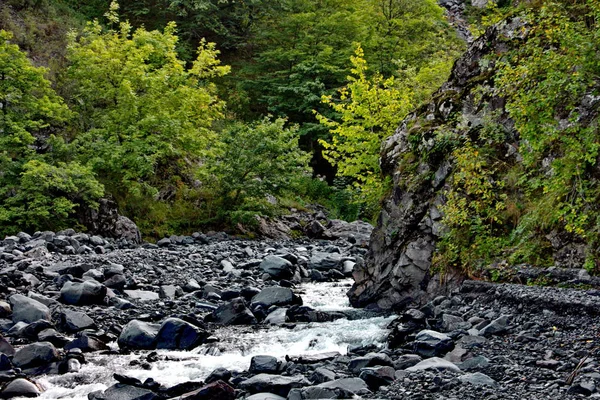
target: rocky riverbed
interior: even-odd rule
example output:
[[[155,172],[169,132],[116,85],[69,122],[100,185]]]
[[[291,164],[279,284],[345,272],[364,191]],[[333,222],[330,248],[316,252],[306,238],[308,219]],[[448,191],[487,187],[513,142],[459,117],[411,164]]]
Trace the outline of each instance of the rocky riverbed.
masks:
[[[174,237],[142,246],[69,231],[9,237],[0,242],[0,397],[7,398],[28,397],[82,399],[288,399],[540,399],[600,397],[599,340],[600,291],[592,288],[581,290],[466,281],[458,291],[396,314],[350,308],[345,293],[350,287],[353,268],[365,255],[364,242],[353,236],[351,227],[325,239],[240,241],[221,234]]]

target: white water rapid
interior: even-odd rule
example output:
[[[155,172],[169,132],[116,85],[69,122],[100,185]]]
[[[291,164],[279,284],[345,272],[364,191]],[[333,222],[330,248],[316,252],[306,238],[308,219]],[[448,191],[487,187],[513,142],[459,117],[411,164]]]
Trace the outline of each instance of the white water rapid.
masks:
[[[251,357],[258,355],[271,355],[282,359],[287,355],[291,356],[313,354],[335,351],[346,354],[348,346],[373,344],[382,345],[387,333],[386,327],[394,317],[378,317],[351,321],[344,319],[323,323],[296,324],[295,328],[275,327],[254,327],[250,326],[225,327],[214,333],[221,341],[211,345],[204,345],[191,351],[158,351],[159,361],[153,362],[150,369],[143,369],[137,361],[144,360],[149,351],[136,352],[129,355],[108,355],[86,354],[87,363],[83,365],[79,372],[62,375],[42,376],[36,380],[45,390],[40,399],[70,399],[87,400],[87,394],[97,390],[104,390],[116,382],[113,377],[114,372],[144,380],[150,378],[167,387],[185,382],[202,380],[217,367],[240,371],[249,369]],[[345,295],[351,281],[344,281],[336,283],[313,283],[302,285],[298,289],[305,305],[324,311],[342,311],[351,308]]]

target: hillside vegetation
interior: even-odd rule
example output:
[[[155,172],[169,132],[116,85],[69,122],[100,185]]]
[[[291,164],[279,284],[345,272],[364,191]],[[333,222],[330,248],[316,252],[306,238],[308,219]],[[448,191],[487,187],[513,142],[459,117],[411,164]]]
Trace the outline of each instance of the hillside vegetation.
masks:
[[[377,162],[378,144],[416,103],[442,83],[462,45],[444,19],[443,12],[432,0],[408,1],[327,0],[322,2],[281,0],[277,1],[165,0],[118,3],[105,1],[33,0],[7,2],[0,6],[1,136],[0,232],[6,234],[24,230],[58,229],[76,224],[81,210],[95,206],[101,196],[115,199],[121,212],[134,220],[146,236],[159,236],[210,227],[232,227],[238,223],[253,224],[255,214],[273,215],[288,207],[301,208],[316,201],[327,205],[332,215],[348,219],[375,217],[385,184],[379,181]],[[267,194],[279,198],[277,206],[267,200]]]

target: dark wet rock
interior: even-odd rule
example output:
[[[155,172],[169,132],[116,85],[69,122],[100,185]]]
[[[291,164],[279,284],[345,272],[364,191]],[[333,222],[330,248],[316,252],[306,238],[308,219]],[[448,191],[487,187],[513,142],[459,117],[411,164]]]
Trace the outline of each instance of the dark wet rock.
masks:
[[[403,355],[399,357],[393,361],[393,365],[395,369],[400,370],[406,369],[415,365],[422,361],[422,359],[419,355],[413,354],[406,354],[408,355]]]
[[[65,310],[60,313],[59,320],[59,325],[61,329],[68,333],[73,333],[78,332],[85,329],[93,329],[97,326],[95,323],[86,313],[69,310]]]
[[[326,231],[326,236],[327,236],[333,239],[341,238],[358,245],[362,247],[367,247],[373,228],[372,224],[362,221],[357,221],[349,222],[333,219],[330,221]]]
[[[276,279],[291,279],[294,275],[295,272],[293,264],[289,261],[281,257],[273,255],[271,255],[264,258],[260,264],[261,270],[268,274],[272,277]]]
[[[320,384],[316,386],[320,388],[333,389],[338,389],[348,393],[355,394],[360,394],[368,392],[368,387],[366,383],[362,379],[358,378],[344,378],[331,381]]]
[[[252,298],[251,303],[252,307],[260,305],[266,308],[273,306],[302,305],[302,300],[299,296],[295,295],[291,289],[277,286],[265,287],[259,294],[258,294]]]
[[[13,346],[1,335],[0,336],[0,353],[4,354],[8,356],[12,356],[15,354],[15,350]]]
[[[44,320],[39,320],[28,324],[18,331],[18,336],[24,338],[25,338],[31,341],[34,341],[38,338],[38,334],[45,329],[52,328],[53,326],[51,322]]]
[[[66,282],[60,292],[61,301],[67,304],[76,305],[83,305],[104,304],[104,299],[107,293],[107,288],[103,285],[94,281],[85,281],[83,282]]]
[[[88,231],[106,237],[122,239],[132,243],[141,243],[141,234],[135,223],[128,218],[119,214],[116,203],[109,199],[100,199],[98,209],[87,208],[79,217],[80,223],[87,227]]]
[[[337,253],[314,251],[311,256],[309,262],[309,268],[314,269],[321,271],[327,271],[331,269],[342,269],[342,258],[341,254]]]
[[[484,327],[478,333],[483,336],[497,335],[506,332],[509,327],[509,323],[511,316],[509,315],[503,315]]]
[[[591,381],[582,381],[572,385],[568,390],[567,393],[573,395],[580,395],[589,396],[596,392],[596,385]]]
[[[67,338],[55,330],[56,329],[48,328],[38,333],[37,338],[40,341],[46,341],[51,343],[58,348],[62,348],[72,340]]]
[[[59,355],[54,345],[48,342],[39,342],[37,343],[29,344],[17,350],[12,361],[15,366],[24,369],[47,365],[49,363],[59,359]]]
[[[120,348],[131,349],[153,349],[156,345],[156,339],[160,326],[156,324],[153,324],[138,320],[132,320],[124,327],[118,338],[118,343]]]
[[[432,330],[423,330],[417,334],[413,345],[415,352],[424,357],[433,357],[445,354],[446,353],[454,348],[454,342],[449,336]]]
[[[205,331],[187,322],[177,318],[167,318],[161,325],[156,338],[156,349],[169,349],[190,350],[196,347],[205,341],[209,334]]]
[[[50,309],[45,305],[35,300],[20,294],[14,294],[9,299],[12,305],[13,312],[12,313],[12,318],[13,322],[22,322],[31,323],[38,320],[44,320],[51,321],[51,316]]]
[[[98,351],[107,350],[108,348],[107,344],[102,340],[93,334],[86,332],[81,332],[75,339],[64,346],[65,350],[79,349],[85,352],[91,352]]]
[[[298,364],[313,364],[324,363],[325,361],[329,361],[334,359],[341,355],[339,352],[336,351],[332,352],[327,352],[314,354],[310,354],[297,356],[286,356],[286,360],[291,361]]]
[[[267,373],[268,374],[277,374],[280,364],[276,357],[271,356],[267,355],[259,355],[252,357],[249,369],[248,371],[253,374]]]
[[[240,382],[239,387],[251,393],[257,393],[267,391],[282,396],[287,396],[287,395],[291,389],[310,385],[309,381],[302,375],[286,376],[263,374],[259,374]]]
[[[222,381],[216,381],[205,386],[193,392],[185,394],[180,397],[181,400],[187,399],[188,400],[235,400],[235,391],[233,387],[226,383]]]
[[[363,368],[374,366],[392,366],[392,361],[389,356],[383,353],[369,353],[364,356],[353,358],[348,364],[348,369],[357,376]]]
[[[228,382],[231,378],[232,375],[230,371],[224,368],[217,368],[210,373],[205,380],[206,385],[207,384],[218,381]]]
[[[254,324],[258,323],[257,322],[256,318],[246,306],[243,298],[238,298],[221,305],[218,308],[212,312],[210,320],[216,323],[227,325]]]
[[[326,368],[321,367],[317,368],[316,368],[312,375],[310,377],[310,381],[315,384],[318,384],[326,382],[335,380],[336,378],[336,373],[331,370]]]
[[[150,390],[144,388],[121,383],[117,383],[107,389],[101,394],[95,397],[96,400],[157,400],[161,398]]]
[[[29,397],[27,398],[38,397],[41,393],[40,388],[34,383],[26,379],[19,378],[12,381],[5,387],[0,392],[0,397],[5,399],[9,399],[19,397]]]
[[[4,301],[1,301],[0,299],[0,318],[5,318],[9,317],[12,313],[12,310],[10,304]]]
[[[103,282],[102,281],[103,285],[109,288],[114,289],[121,291],[124,289],[127,284],[127,280],[124,275],[120,274],[115,274]]]
[[[287,400],[294,400],[317,399],[329,399],[348,398],[346,397],[340,397],[340,390],[336,389],[324,388],[316,386],[311,386],[300,389],[292,389],[288,395]]]
[[[394,368],[387,366],[383,366],[381,367],[375,367],[363,368],[360,373],[359,378],[365,381],[368,387],[373,391],[378,390],[381,386],[385,386],[390,384],[394,381],[395,377],[395,372]]]

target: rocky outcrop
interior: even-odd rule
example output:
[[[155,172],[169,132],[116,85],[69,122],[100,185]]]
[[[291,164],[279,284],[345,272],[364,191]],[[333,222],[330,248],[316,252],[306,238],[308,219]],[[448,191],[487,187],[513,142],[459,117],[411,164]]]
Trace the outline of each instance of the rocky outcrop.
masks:
[[[384,202],[377,226],[371,237],[368,256],[365,263],[357,263],[354,272],[355,284],[349,293],[351,303],[356,307],[374,306],[385,309],[405,307],[408,303],[421,303],[447,289],[459,280],[460,276],[446,275],[440,286],[440,277],[432,278],[431,263],[437,241],[444,231],[441,221],[440,205],[444,204],[444,193],[448,188],[447,178],[452,174],[453,162],[450,152],[436,142],[436,132],[442,129],[452,132],[459,137],[475,135],[484,118],[493,113],[496,123],[504,127],[506,131],[513,132],[513,124],[504,109],[505,100],[497,96],[478,96],[478,89],[492,85],[493,71],[485,57],[492,54],[501,54],[511,48],[511,42],[525,39],[527,29],[522,20],[515,18],[489,29],[469,47],[468,51],[455,63],[449,80],[435,93],[431,102],[423,106],[405,119],[395,133],[382,144],[381,166],[383,173],[393,178],[393,189]],[[517,157],[514,150],[518,146],[516,137],[506,143],[507,154]],[[426,154],[417,158],[415,154]]]
[[[128,218],[119,214],[117,207],[115,202],[108,199],[101,199],[97,210],[87,209],[79,218],[81,223],[91,232],[95,234],[118,239],[124,239],[132,243],[141,244],[141,235],[139,230],[134,222]]]

